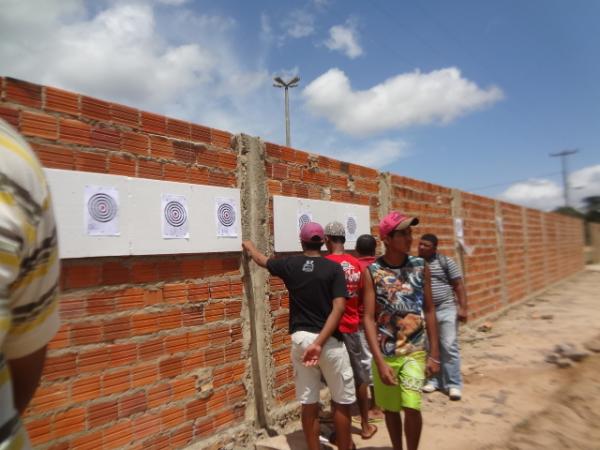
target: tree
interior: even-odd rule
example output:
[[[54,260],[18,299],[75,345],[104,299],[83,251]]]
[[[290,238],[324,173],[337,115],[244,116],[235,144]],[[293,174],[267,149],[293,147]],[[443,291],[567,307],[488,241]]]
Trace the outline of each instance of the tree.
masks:
[[[585,219],[585,215],[576,209],[572,207],[568,206],[563,206],[557,208],[553,210],[553,212],[581,219]]]
[[[582,199],[584,205],[584,209],[585,213],[584,216],[586,221],[591,222],[595,222],[600,223],[600,196],[589,196]]]

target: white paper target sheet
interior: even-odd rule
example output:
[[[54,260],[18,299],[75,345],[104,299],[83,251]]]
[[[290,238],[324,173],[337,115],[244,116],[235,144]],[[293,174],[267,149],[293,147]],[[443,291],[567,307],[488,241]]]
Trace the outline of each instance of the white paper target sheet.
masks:
[[[354,249],[356,240],[361,234],[370,234],[370,206],[363,205],[326,201],[280,196],[273,196],[274,234],[275,252],[291,252],[302,251],[299,239],[299,231],[306,222],[319,222],[324,228],[330,221],[338,221],[344,225],[346,233],[346,241],[345,248],[349,250]]]
[[[221,252],[241,251],[241,232],[240,193],[238,189],[145,179],[114,175],[44,168],[52,194],[59,238],[60,258],[75,258],[109,256]]]

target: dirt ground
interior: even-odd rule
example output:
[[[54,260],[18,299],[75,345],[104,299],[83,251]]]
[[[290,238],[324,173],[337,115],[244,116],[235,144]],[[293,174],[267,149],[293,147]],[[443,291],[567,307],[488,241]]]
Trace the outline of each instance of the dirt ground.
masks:
[[[600,353],[594,353],[569,368],[560,368],[544,360],[558,344],[570,343],[581,349],[586,342],[600,344],[600,266],[589,266],[586,270],[555,286],[493,320],[491,331],[483,332],[467,327],[461,333],[464,383],[463,400],[453,403],[442,393],[424,394],[423,412],[424,424],[420,450],[480,449],[485,450],[508,449],[600,449]],[[258,443],[256,449],[306,449],[300,430],[288,435],[275,437]],[[362,441],[357,433],[352,436],[359,449],[382,450],[391,448],[385,424],[381,421],[377,434],[370,440]]]

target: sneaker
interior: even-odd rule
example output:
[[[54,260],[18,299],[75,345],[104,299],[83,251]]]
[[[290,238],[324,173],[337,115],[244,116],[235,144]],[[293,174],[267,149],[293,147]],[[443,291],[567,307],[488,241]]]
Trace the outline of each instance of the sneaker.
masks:
[[[422,392],[425,393],[431,393],[439,389],[434,385],[430,383],[426,383],[422,388]]]
[[[461,390],[453,387],[449,389],[449,396],[450,400],[456,401],[461,400]]]

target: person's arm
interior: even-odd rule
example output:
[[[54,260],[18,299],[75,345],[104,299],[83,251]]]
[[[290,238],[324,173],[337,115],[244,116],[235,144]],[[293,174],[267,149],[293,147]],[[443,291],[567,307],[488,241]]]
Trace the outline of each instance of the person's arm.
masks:
[[[261,267],[266,268],[267,266],[267,262],[269,258],[258,250],[255,245],[251,240],[247,240],[242,242],[242,247],[245,251],[248,256],[251,257],[254,262]]]
[[[428,377],[438,372],[440,367],[439,341],[437,321],[436,319],[435,310],[432,299],[431,282],[431,277],[429,267],[427,264],[424,269],[424,301],[423,306],[426,324],[426,328],[429,342],[429,352],[426,364],[426,370]]]
[[[466,323],[468,319],[468,307],[466,293],[462,277],[451,281],[452,288],[455,294],[458,305],[457,316],[460,322]]]
[[[11,375],[11,380],[13,391],[14,404],[19,414],[23,413],[30,402],[39,384],[43,369],[46,356],[46,345],[38,350],[21,358],[8,360],[8,365]]]
[[[386,363],[378,345],[375,318],[375,292],[371,275],[367,267],[363,270],[362,277],[363,296],[364,308],[364,325],[367,341],[377,367],[381,379],[384,384],[391,385],[397,385],[398,381],[391,367]]]
[[[303,361],[306,366],[314,366],[318,364],[322,348],[327,340],[335,331],[344,312],[346,300],[344,297],[337,297],[333,299],[332,310],[327,319],[321,331],[313,343],[307,347],[303,355]]]

